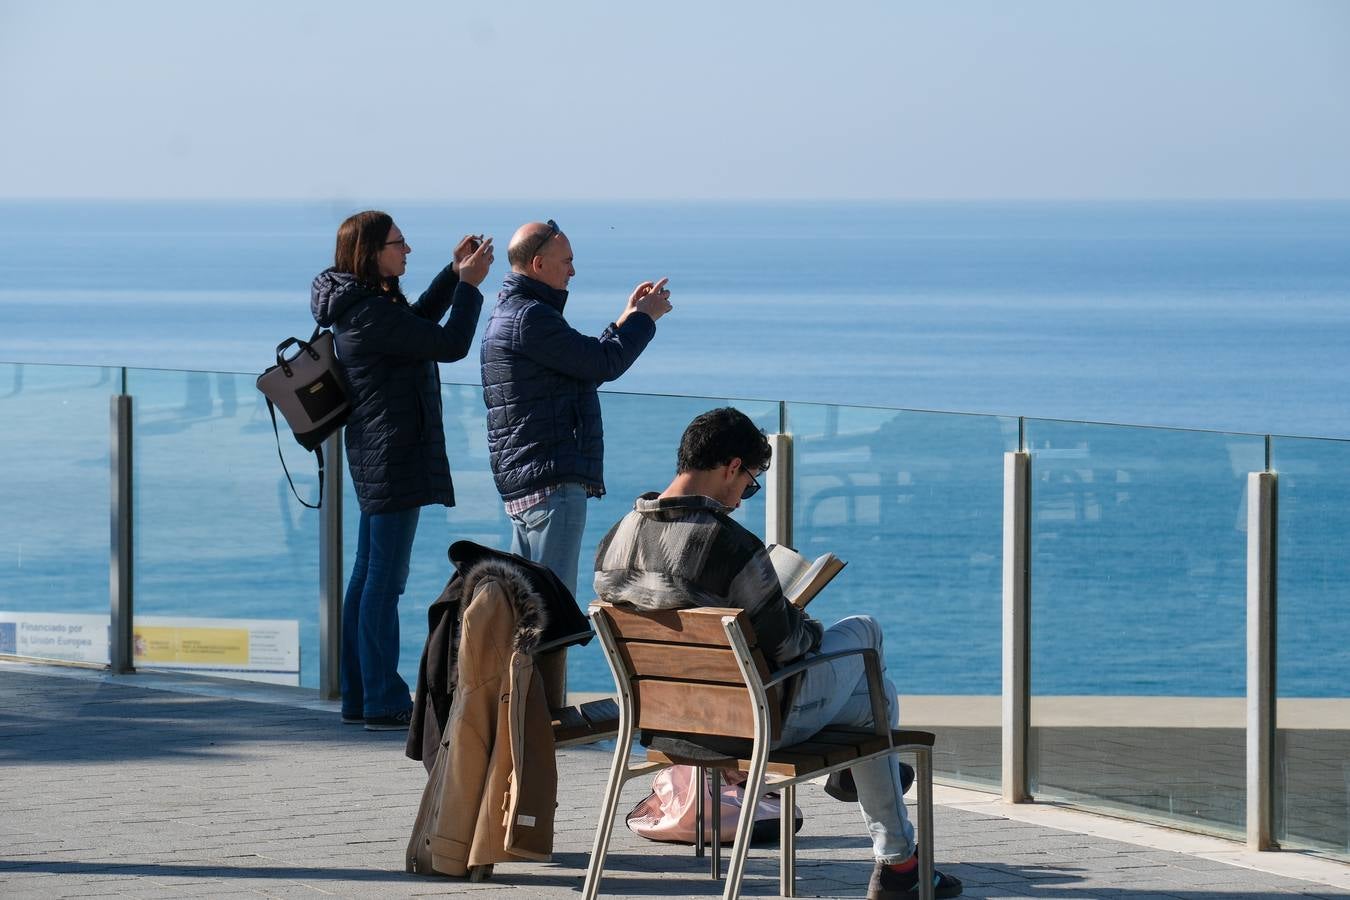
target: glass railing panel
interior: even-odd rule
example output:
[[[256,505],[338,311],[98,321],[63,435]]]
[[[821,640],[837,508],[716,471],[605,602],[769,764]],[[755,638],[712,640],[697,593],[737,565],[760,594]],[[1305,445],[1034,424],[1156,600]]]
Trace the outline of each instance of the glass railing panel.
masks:
[[[1038,797],[1065,799],[1095,808],[1180,822],[1219,832],[1238,832],[1245,823],[1245,491],[1248,472],[1264,469],[1264,439],[1255,436],[1035,420],[1026,420],[1026,441],[1032,457],[1031,788]]]
[[[271,419],[253,376],[222,373],[128,369],[127,390],[133,397],[135,529],[134,601],[135,663],[138,669],[162,669],[310,687],[318,686],[318,511],[302,508],[292,495],[278,457]],[[318,501],[315,457],[300,448],[279,416],[281,444],[297,488],[309,503]]]
[[[1278,474],[1277,708],[1275,836],[1282,846],[1314,848],[1350,855],[1350,552],[1350,441],[1272,438],[1272,466]]]
[[[420,512],[405,591],[399,603],[399,672],[411,689],[415,689],[419,662],[427,636],[427,611],[444,590],[453,573],[446,551],[457,540],[471,540],[487,546],[509,549],[510,535],[509,524],[494,486],[488,462],[485,415],[481,387],[443,383],[441,390],[443,424],[456,504],[453,508],[426,505]],[[358,541],[360,510],[346,464],[341,471],[344,482],[344,553],[343,582],[344,592],[351,573]]]
[[[4,436],[0,443],[0,612],[0,654],[98,664],[108,663],[110,516],[110,396],[120,391],[120,369],[102,368],[0,363],[0,416]]]
[[[451,542],[468,540],[509,551],[512,531],[490,471],[482,390],[477,385],[442,385],[443,419],[456,499],[455,508],[425,507],[420,514],[407,587],[399,605],[400,633],[399,673],[413,687],[427,633],[427,610],[442,592],[454,571],[445,554]],[[611,526],[629,510],[639,493],[663,490],[674,474],[677,447],[684,429],[697,414],[719,406],[736,405],[770,433],[778,427],[778,403],[762,401],[743,401],[601,392],[605,437],[605,497],[589,501],[578,575],[578,601],[583,611],[593,598],[592,581],[596,548]],[[568,651],[569,691],[614,693],[613,681],[597,643]],[[360,509],[345,470],[344,584],[352,569]],[[763,536],[763,500],[756,499],[736,513],[736,519]]]
[[[793,528],[798,551],[809,558],[832,551],[848,565],[812,603],[809,611],[827,625],[847,615],[870,614],[879,618],[887,639],[887,669],[901,699],[902,723],[936,732],[935,765],[944,777],[995,787],[1000,777],[1002,454],[1018,447],[1017,419],[791,403],[786,410],[794,445]]]

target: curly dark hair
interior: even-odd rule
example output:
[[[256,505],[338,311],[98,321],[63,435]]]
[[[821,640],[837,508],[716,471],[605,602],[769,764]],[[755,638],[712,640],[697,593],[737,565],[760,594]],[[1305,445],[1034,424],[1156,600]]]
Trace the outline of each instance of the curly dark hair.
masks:
[[[710,470],[728,463],[735,458],[740,458],[744,467],[761,471],[768,468],[772,450],[767,438],[748,416],[733,407],[724,407],[705,412],[694,419],[686,429],[682,437],[677,457],[677,473]]]

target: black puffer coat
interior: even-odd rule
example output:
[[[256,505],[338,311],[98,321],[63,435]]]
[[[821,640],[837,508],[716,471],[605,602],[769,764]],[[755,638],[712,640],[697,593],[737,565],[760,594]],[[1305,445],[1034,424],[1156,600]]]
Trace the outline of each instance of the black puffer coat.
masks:
[[[312,285],[311,309],[317,323],[335,330],[337,356],[342,362],[352,394],[353,410],[345,429],[345,445],[354,486],[362,513],[389,513],[432,504],[454,506],[454,495],[443,430],[438,363],[464,359],[471,345],[483,301],[479,289],[461,281],[448,265],[413,305],[363,285],[352,275],[329,269],[319,274]],[[438,324],[449,308],[451,314],[444,325]]]
[[[597,385],[617,378],[630,367],[655,334],[655,322],[645,313],[632,313],[620,327],[610,324],[598,338],[586,336],[571,328],[562,316],[568,293],[516,272],[506,277],[481,344],[482,375],[491,466],[498,491],[508,501],[555,484],[580,483],[603,495],[603,430]]]

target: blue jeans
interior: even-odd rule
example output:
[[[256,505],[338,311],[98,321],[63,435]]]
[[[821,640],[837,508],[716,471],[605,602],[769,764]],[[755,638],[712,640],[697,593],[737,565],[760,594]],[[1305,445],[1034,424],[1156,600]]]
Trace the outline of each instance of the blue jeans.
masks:
[[[361,512],[355,561],[343,603],[341,679],[342,713],[347,718],[372,718],[397,714],[412,708],[408,685],[397,672],[400,648],[398,602],[408,579],[410,557],[420,511],[417,507],[404,511],[371,515]]]
[[[860,655],[853,655],[809,668],[802,679],[785,720],[780,744],[798,743],[830,724],[866,727],[874,725],[864,665]],[[896,754],[889,755],[851,766],[863,817],[873,844],[874,857],[884,863],[905,862],[915,852],[914,829],[908,819]],[[898,727],[899,717],[897,694],[885,672],[881,627],[872,616],[850,616],[826,629],[818,654],[858,648],[873,648],[881,655],[883,684],[891,727]]]
[[[586,490],[580,483],[560,484],[544,501],[518,515],[509,516],[513,526],[511,552],[546,566],[576,595],[578,572],[578,562],[586,519]]]

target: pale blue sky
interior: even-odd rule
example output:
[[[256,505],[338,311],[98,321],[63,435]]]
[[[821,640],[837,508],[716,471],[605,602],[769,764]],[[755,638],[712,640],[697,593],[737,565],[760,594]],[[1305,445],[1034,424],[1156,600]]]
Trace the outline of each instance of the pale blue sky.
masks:
[[[1261,2],[778,2],[446,2],[51,0],[0,0],[0,197],[507,199],[625,199],[1350,197],[1350,2]]]

